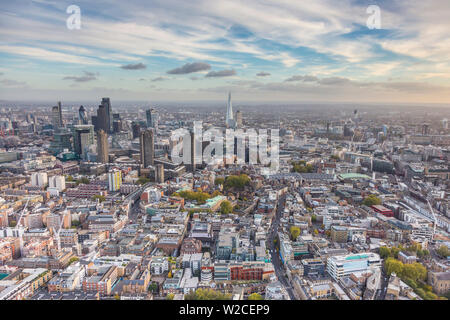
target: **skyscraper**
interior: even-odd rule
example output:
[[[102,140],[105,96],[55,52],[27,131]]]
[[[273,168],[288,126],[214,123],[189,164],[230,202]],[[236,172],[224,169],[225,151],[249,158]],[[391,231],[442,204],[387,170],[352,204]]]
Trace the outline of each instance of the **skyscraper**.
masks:
[[[79,124],[82,125],[87,125],[88,123],[88,117],[86,109],[81,105],[79,109]]]
[[[243,124],[242,113],[239,109],[236,113],[236,125],[238,128],[242,127]]]
[[[155,170],[155,182],[160,183],[164,183],[164,165],[162,164],[157,164]]]
[[[104,130],[100,129],[97,133],[97,162],[105,163],[109,162],[109,158],[108,153],[109,155],[108,137],[107,133]]]
[[[157,129],[158,121],[158,114],[157,114],[155,109],[151,108],[151,109],[146,110],[146,116],[147,128],[152,128]]]
[[[74,143],[74,150],[80,157],[80,158],[84,159],[86,155],[86,149],[91,145],[94,143],[94,133],[93,126],[91,125],[78,125],[74,126],[74,135],[73,139]]]
[[[58,102],[58,105],[53,107],[52,110],[52,124],[54,129],[58,129],[62,127],[63,126],[62,113],[61,102]]]
[[[140,124],[136,122],[133,121],[131,125],[133,138],[134,139],[138,137],[139,137],[141,130]]]
[[[107,112],[107,106],[106,106],[102,104],[101,106],[100,104],[97,110],[97,120],[96,122],[97,126],[97,131],[100,130],[102,130],[108,133],[110,132],[109,127],[109,123],[108,119],[109,119]]]
[[[229,92],[228,99],[227,107],[226,120],[226,126],[230,128],[234,128],[235,124],[233,113],[231,97],[231,92]]]
[[[154,164],[154,134],[152,129],[147,129],[147,130],[140,132],[140,154],[141,166],[143,166],[143,168],[147,168],[149,166]]]
[[[113,118],[110,100],[110,98],[105,97],[107,98],[102,98],[102,100],[101,105],[105,107],[106,117],[106,126],[107,130],[104,130],[108,133],[111,133],[113,128],[112,129]]]

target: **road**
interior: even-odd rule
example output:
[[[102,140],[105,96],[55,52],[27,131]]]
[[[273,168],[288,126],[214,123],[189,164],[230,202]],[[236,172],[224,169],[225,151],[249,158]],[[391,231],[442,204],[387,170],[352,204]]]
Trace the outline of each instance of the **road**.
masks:
[[[381,274],[381,289],[378,289],[375,296],[374,300],[385,300],[386,293],[387,291],[387,287],[389,283],[389,278],[383,271]]]
[[[296,300],[294,293],[285,272],[284,267],[280,259],[279,253],[277,251],[273,241],[276,237],[280,221],[281,216],[285,206],[286,195],[282,195],[279,200],[278,203],[275,217],[273,219],[268,239],[268,243],[269,249],[271,253],[271,259],[274,267],[275,273],[277,277],[280,282],[286,289],[288,293],[291,300]]]

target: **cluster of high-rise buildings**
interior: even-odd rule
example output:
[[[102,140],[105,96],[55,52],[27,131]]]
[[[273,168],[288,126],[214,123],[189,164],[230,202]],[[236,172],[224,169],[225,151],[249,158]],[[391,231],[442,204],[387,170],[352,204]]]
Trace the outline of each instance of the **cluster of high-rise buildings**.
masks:
[[[213,289],[231,299],[247,299],[256,295],[267,300],[323,300],[411,300],[444,299],[450,289],[450,233],[449,188],[450,132],[441,111],[427,110],[426,123],[420,110],[399,115],[363,107],[292,107],[238,106],[242,111],[234,112],[230,94],[221,108],[192,107],[181,111],[177,107],[161,106],[147,107],[116,105],[113,110],[110,98],[103,98],[99,107],[57,104],[49,115],[49,106],[0,108],[0,299],[150,299],[183,298],[199,289]],[[260,161],[249,163],[250,141],[234,147],[228,160],[205,163],[195,158],[197,153],[203,153],[210,144],[192,129],[195,121],[201,121],[204,129],[215,128],[221,133],[228,129],[279,129],[279,166],[275,173]],[[172,158],[172,152],[179,141],[171,140],[172,132],[181,128],[189,131],[190,163],[177,163]],[[238,162],[238,150],[242,147],[246,162]]]

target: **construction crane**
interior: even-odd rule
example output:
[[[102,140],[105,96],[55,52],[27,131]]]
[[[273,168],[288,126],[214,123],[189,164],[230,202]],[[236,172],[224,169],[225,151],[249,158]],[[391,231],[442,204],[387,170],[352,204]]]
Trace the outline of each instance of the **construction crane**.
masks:
[[[433,232],[432,236],[432,240],[434,240],[434,238],[436,230],[437,219],[431,204],[428,198],[427,199],[427,203],[432,214],[434,219]]]
[[[58,253],[61,249],[60,236],[59,236],[61,229],[62,231],[62,226],[64,222],[64,216],[65,218],[66,210],[62,215],[61,221],[59,227],[57,231],[53,230],[55,238],[56,238],[57,243]]]
[[[29,198],[28,198],[26,203],[17,221],[17,222],[16,226],[14,230],[17,231],[18,237],[19,235],[20,243],[20,249],[21,257],[23,254],[23,231],[22,233],[20,229],[19,231],[20,224],[23,216],[27,207],[29,202]]]

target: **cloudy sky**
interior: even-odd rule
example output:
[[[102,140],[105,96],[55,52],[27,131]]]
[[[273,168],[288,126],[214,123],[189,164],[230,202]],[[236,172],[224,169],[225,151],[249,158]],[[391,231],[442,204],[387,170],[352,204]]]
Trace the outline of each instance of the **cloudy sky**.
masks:
[[[0,99],[17,100],[99,100],[103,95],[118,100],[176,101],[226,100],[227,91],[231,90],[235,101],[354,102],[450,103],[450,1],[446,0],[338,0],[241,0],[190,0],[128,0],[124,1],[82,0],[19,0],[0,2]],[[74,4],[81,8],[81,28],[70,30],[66,24],[68,18],[67,7]],[[381,29],[369,29],[366,23],[371,14],[366,11],[369,5],[378,5],[381,10]]]

